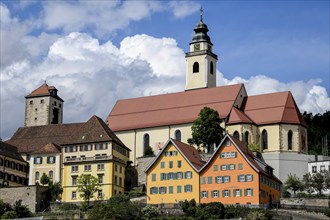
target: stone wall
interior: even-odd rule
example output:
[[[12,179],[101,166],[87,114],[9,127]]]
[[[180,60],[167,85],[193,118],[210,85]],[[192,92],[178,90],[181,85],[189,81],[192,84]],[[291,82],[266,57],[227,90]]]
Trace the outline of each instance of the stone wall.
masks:
[[[42,211],[46,208],[46,204],[49,202],[46,199],[46,193],[47,187],[41,186],[27,186],[25,187],[1,188],[0,189],[0,197],[4,202],[12,204],[12,205],[17,201],[21,200],[21,204],[27,206],[30,210],[33,213]]]
[[[155,158],[156,157],[140,157],[138,158],[137,159],[137,164],[136,168],[138,172],[138,183],[139,185],[144,184],[146,184],[146,173],[144,172],[145,170],[151,163]]]
[[[303,198],[282,198],[281,197],[280,202],[282,208],[298,209],[317,210],[322,210],[329,207],[330,203],[330,200],[328,199],[321,199]]]

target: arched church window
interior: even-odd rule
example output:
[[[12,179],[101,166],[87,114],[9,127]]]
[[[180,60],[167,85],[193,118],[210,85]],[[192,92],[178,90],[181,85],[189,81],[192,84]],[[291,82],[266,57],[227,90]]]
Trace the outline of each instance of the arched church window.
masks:
[[[262,133],[262,143],[261,141],[262,145],[263,150],[264,149],[268,149],[268,135],[266,130],[263,130]]]
[[[193,73],[198,73],[199,71],[199,63],[198,62],[194,62],[193,67]]]
[[[244,135],[246,145],[247,144],[249,144],[249,133],[247,130]]]
[[[214,68],[212,60],[210,63],[210,74],[214,75],[213,74],[214,72]]]
[[[180,130],[176,130],[175,133],[175,140],[181,141],[181,131]]]
[[[239,133],[240,132],[236,131],[233,133],[233,137],[239,140]]]
[[[49,178],[52,179],[53,179],[53,171],[51,171],[53,170],[49,171]]]
[[[39,172],[37,171],[35,174],[35,180],[39,180],[40,176]]]
[[[145,133],[147,134],[144,134],[143,142],[143,146],[144,150],[148,147],[150,146],[150,138],[149,134]]]
[[[289,130],[288,135],[288,150],[292,150],[292,140],[293,134],[291,130]]]

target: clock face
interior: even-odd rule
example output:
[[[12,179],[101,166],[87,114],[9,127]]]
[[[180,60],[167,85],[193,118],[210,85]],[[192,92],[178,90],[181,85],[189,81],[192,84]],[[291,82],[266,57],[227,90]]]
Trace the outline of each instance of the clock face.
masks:
[[[200,50],[200,44],[194,44],[194,47],[195,51]]]

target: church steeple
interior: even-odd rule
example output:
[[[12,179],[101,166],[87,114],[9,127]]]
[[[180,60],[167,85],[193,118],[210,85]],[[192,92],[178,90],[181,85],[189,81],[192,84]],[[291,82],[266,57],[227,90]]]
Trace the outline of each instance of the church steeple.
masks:
[[[207,26],[203,21],[203,11],[201,7],[200,12],[200,22],[196,25],[194,29],[195,33],[190,44],[190,52],[186,53],[187,69],[187,73],[186,90],[202,88],[216,87],[216,69],[217,55],[212,52],[213,45],[210,38],[207,33],[209,30]]]

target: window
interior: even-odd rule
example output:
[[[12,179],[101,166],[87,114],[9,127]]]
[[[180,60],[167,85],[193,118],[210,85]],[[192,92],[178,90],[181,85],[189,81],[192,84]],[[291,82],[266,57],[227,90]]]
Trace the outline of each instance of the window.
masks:
[[[198,73],[199,71],[199,63],[198,62],[194,62],[193,67],[193,73]]]
[[[173,180],[174,178],[174,173],[168,173],[168,180]]]
[[[33,100],[30,100],[29,104],[32,105],[33,104]]]
[[[214,171],[218,171],[218,165],[214,165],[213,168]]]
[[[99,184],[103,184],[103,175],[98,175],[98,182]]]
[[[247,188],[249,189],[245,189],[245,196],[253,196],[253,189]]]
[[[41,99],[40,102],[41,104],[44,103],[44,99]]]
[[[220,156],[220,158],[226,158],[226,153],[221,153]]]
[[[230,182],[230,176],[224,176],[224,183],[226,183]]]
[[[227,165],[221,165],[221,170],[227,170]]]
[[[207,198],[208,195],[206,194],[208,194],[207,191],[202,191],[201,196],[203,198]]]
[[[47,159],[47,163],[50,164],[54,164],[56,160],[55,157],[56,156],[48,156]]]
[[[102,198],[103,196],[102,190],[98,190],[98,198]]]
[[[246,181],[249,182],[253,181],[253,176],[251,175],[246,175]]]
[[[217,176],[216,179],[216,183],[222,183],[223,181],[223,180],[222,176]]]
[[[160,180],[166,180],[167,178],[165,177],[167,177],[166,173],[161,173],[160,176]]]
[[[158,188],[156,187],[151,187],[150,190],[150,194],[157,194],[158,192]]]
[[[37,107],[36,109],[35,107],[35,111],[38,111]]]
[[[37,171],[35,174],[35,180],[39,180],[40,176],[40,173]]]
[[[73,165],[75,166],[71,166],[71,172],[78,172],[78,165]]]
[[[152,181],[156,181],[156,174],[152,174]]]
[[[63,107],[62,106],[60,102],[59,104],[59,108]]]
[[[214,190],[213,192],[212,190],[212,197],[214,198],[218,198],[219,196],[219,191],[218,190]]]
[[[75,200],[76,198],[76,191],[73,191],[72,194],[72,200]]]
[[[214,75],[213,74],[214,72],[214,68],[212,60],[210,63],[210,74]]]
[[[42,164],[42,157],[38,156],[34,158],[34,164]]]
[[[182,165],[182,163],[180,159],[178,162],[177,160],[177,165],[179,169]]]
[[[190,171],[186,172],[185,173],[185,178],[187,179],[191,179],[192,177],[192,172]]]
[[[182,191],[182,186],[177,186],[177,193],[181,193]]]
[[[235,164],[230,164],[229,166],[229,170],[235,170]]]
[[[98,164],[97,166],[97,170],[100,171],[100,170],[104,170],[104,164]]]
[[[245,182],[245,175],[239,175],[238,178],[238,182]]]
[[[173,186],[169,186],[169,194],[173,194]]]
[[[201,177],[201,184],[205,184],[206,182],[206,177]]]
[[[91,171],[91,165],[84,165],[84,171]]]
[[[320,168],[320,172],[324,172],[325,170],[325,165],[321,165]]]
[[[250,132],[246,131],[244,136],[245,140],[245,143],[248,144],[249,144],[249,133]]]
[[[288,135],[288,150],[292,150],[292,138],[293,134],[291,130],[289,130]]]
[[[53,170],[49,171],[49,178],[52,179],[53,179],[53,171],[51,171]]]
[[[71,152],[77,152],[77,146],[71,146]]]
[[[57,102],[55,101],[54,100],[54,105],[57,106]]]
[[[165,168],[165,162],[161,162],[161,168]]]
[[[160,195],[161,194],[165,194],[166,192],[166,187],[160,187],[159,190]]]
[[[208,179],[208,184],[212,184],[212,176],[209,176]]]
[[[223,197],[230,197],[230,191],[228,190],[223,190],[222,193]]]
[[[237,189],[233,192],[235,192],[235,197],[240,197],[241,195],[241,190],[239,189]]]
[[[77,186],[77,176],[72,176],[72,186]]]
[[[107,143],[103,143],[102,146],[103,151],[104,150],[108,148],[108,144]]]
[[[243,169],[243,165],[244,164],[240,163],[238,165],[238,170],[242,170]]]
[[[119,166],[119,172],[122,173],[122,166]]]
[[[262,139],[261,144],[262,142],[262,148],[264,149],[268,149],[268,137],[267,132],[268,131],[264,130],[262,132]]]
[[[144,153],[149,146],[150,148],[150,138],[149,134],[145,133],[147,134],[144,134],[143,141],[143,145]]]
[[[231,152],[231,158],[236,158],[237,156],[237,152]]]
[[[0,158],[0,166],[3,166],[3,160],[4,159]]]
[[[177,179],[183,179],[183,173],[181,172],[177,172]]]
[[[236,131],[233,133],[233,137],[239,140],[239,133],[240,132]]]
[[[184,188],[185,192],[192,192],[192,185],[185,185]]]
[[[316,166],[312,166],[312,173],[316,173],[317,171],[317,167]]]
[[[169,161],[169,168],[173,168],[173,161]]]
[[[100,150],[101,149],[101,145],[98,143],[99,144],[95,144],[94,148],[96,149],[94,150]]]
[[[175,140],[181,141],[181,131],[180,130],[176,130],[175,133]]]

